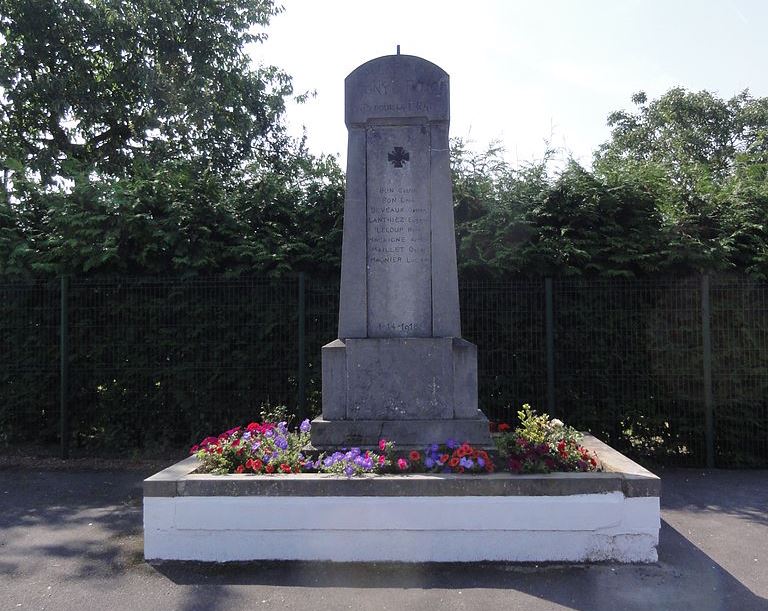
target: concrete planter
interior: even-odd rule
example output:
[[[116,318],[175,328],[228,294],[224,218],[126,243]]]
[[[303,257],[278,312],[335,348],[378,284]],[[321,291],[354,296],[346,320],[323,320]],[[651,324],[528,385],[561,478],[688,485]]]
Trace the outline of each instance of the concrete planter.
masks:
[[[660,524],[660,479],[595,438],[587,436],[583,444],[596,451],[606,471],[598,473],[559,473],[544,475],[391,475],[349,479],[317,474],[275,476],[195,474],[199,462],[192,456],[144,481],[145,559],[150,560],[197,560],[201,561],[294,560],[439,562],[488,561],[584,561],[655,562]]]

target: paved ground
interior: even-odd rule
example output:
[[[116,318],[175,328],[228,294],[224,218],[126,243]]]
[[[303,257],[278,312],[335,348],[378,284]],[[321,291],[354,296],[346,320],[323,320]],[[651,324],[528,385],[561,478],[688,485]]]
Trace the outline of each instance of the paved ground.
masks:
[[[650,566],[572,565],[366,565],[362,566],[307,563],[246,564],[221,567],[184,563],[149,566],[142,560],[141,479],[152,472],[149,466],[142,469],[98,471],[50,470],[42,463],[36,467],[7,467],[0,470],[0,610],[29,609],[75,610],[216,609],[404,609],[537,609],[621,610],[625,609],[768,610],[768,471],[670,470],[663,473],[663,518],[659,563]]]

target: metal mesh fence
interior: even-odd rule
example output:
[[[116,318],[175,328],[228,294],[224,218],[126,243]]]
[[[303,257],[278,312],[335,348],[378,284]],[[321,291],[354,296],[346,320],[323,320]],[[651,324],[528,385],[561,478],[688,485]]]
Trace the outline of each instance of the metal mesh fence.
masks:
[[[71,443],[87,449],[177,447],[255,417],[265,402],[317,414],[321,404],[320,347],[336,337],[339,283],[314,279],[213,278],[191,279],[72,280],[66,299],[69,311],[65,321],[70,369],[67,416]],[[554,280],[549,295],[542,279],[460,284],[463,336],[478,345],[479,403],[490,419],[511,421],[523,402],[543,412],[549,407],[568,423],[591,431],[629,454],[669,464],[700,465],[707,463],[706,394],[703,284],[700,278],[637,280]],[[706,294],[710,308],[713,430],[715,461],[718,466],[768,465],[768,283],[740,278],[713,278]],[[61,288],[59,282],[0,282],[0,441],[56,440],[59,430]],[[553,303],[550,327],[554,340],[548,360],[546,303]]]
[[[60,298],[58,282],[33,281],[27,282],[0,283],[0,443],[23,439],[38,439],[44,442],[54,442],[58,434],[59,406],[59,332]]]
[[[764,466],[768,463],[768,284],[741,278],[714,278],[711,287],[712,317],[712,351],[715,442],[718,466],[738,465]]]
[[[623,451],[678,464],[702,464],[704,460],[704,415],[700,288],[698,280],[606,281],[565,280],[554,283],[556,401],[558,412],[571,424],[591,431]]]
[[[543,410],[546,400],[545,331],[544,324],[544,285],[542,281],[519,280],[508,282],[465,282],[460,285],[460,302],[463,336],[478,346],[478,371],[479,405],[491,420],[510,421],[524,402]]]
[[[70,392],[70,427],[79,446],[159,447],[185,444],[209,431],[219,431],[258,414],[263,404],[296,406],[296,282],[292,280],[271,281],[260,279],[208,279],[183,281],[175,279],[136,279],[113,282],[72,282],[69,297],[69,326],[71,371]]]

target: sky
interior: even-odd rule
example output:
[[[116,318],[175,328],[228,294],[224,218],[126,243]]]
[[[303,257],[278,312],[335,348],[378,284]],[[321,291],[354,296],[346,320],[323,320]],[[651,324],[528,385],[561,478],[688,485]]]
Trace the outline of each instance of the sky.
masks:
[[[289,104],[287,118],[291,133],[300,134],[305,127],[311,152],[337,154],[342,165],[346,157],[346,128],[344,124],[344,78],[359,65],[376,57],[395,53],[398,43],[402,53],[423,57],[448,71],[451,81],[451,135],[470,141],[473,149],[482,150],[496,140],[503,144],[508,161],[517,165],[541,159],[548,146],[557,150],[556,159],[572,157],[588,167],[598,146],[609,138],[608,115],[615,110],[632,109],[631,94],[644,90],[652,100],[676,85],[695,91],[706,89],[728,99],[747,88],[756,97],[768,96],[768,2],[762,0],[340,0],[283,0],[284,12],[274,18],[267,29],[268,41],[249,50],[255,62],[279,66],[293,77],[295,92],[315,91],[317,95],[304,104]]]

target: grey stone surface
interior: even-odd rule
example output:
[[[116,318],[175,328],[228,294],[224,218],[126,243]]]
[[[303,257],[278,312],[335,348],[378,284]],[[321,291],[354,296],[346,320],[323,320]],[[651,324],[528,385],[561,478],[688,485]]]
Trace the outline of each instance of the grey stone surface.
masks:
[[[349,129],[346,191],[344,209],[340,296],[338,337],[343,338],[359,338],[367,336],[367,237],[366,180],[366,129],[358,127]]]
[[[346,418],[347,388],[346,345],[338,339],[322,347],[321,353],[322,361],[322,412],[328,418],[333,420]]]
[[[346,418],[352,420],[415,420],[453,418],[453,351],[451,338],[404,338],[396,339],[358,340],[352,339],[347,341],[348,399]]]
[[[396,441],[399,448],[406,449],[422,449],[428,444],[439,443],[452,439],[488,449],[492,447],[488,433],[488,421],[478,409],[474,418],[460,419],[402,420],[343,420],[329,421],[318,418],[313,421],[312,443],[317,449],[336,448],[342,446],[357,445],[365,447],[375,447],[379,440],[383,438]]]
[[[593,473],[562,473],[519,475],[504,473],[481,475],[437,474],[421,474],[370,476],[358,478],[348,478],[322,474],[266,475],[229,475],[223,476],[193,473],[200,464],[195,457],[188,458],[149,478],[144,481],[144,496],[166,497],[181,496],[463,496],[557,496],[614,492],[620,491],[627,497],[659,497],[661,488],[659,478],[593,437],[585,435],[585,445],[599,449],[598,456],[606,471]]]
[[[404,121],[418,119],[427,122],[449,122],[449,75],[437,65],[418,57],[407,55],[391,55],[370,60],[353,71],[345,80],[345,121],[347,126],[360,125],[378,121]]]
[[[449,77],[440,67],[415,56],[396,55],[378,58],[359,66],[345,81],[345,120],[349,131],[346,200],[345,198],[338,342],[323,347],[323,417],[313,433],[313,443],[319,446],[344,445],[348,434],[364,440],[376,435],[381,422],[433,420],[432,433],[428,428],[400,427],[416,444],[438,441],[437,430],[472,429],[476,444],[490,446],[489,432],[478,433],[486,419],[478,412],[476,348],[461,336],[448,133],[449,123]],[[366,421],[375,429],[367,433],[360,428]],[[444,424],[453,419],[463,420],[462,424]]]
[[[446,169],[450,167],[448,123],[439,123],[430,125],[431,137],[431,168],[441,168],[441,171],[432,171],[430,175],[430,184],[432,213],[431,217],[432,247],[432,271],[433,335],[461,337],[456,250],[454,224],[452,186],[450,171]]]
[[[475,418],[478,410],[478,401],[477,390],[478,386],[477,367],[477,347],[470,342],[459,338],[453,338],[452,342],[453,370],[453,394],[454,418]]]
[[[429,183],[425,178],[430,174],[429,134],[426,126],[374,126],[367,128],[367,266],[368,298],[368,337],[432,337],[432,329],[430,193]]]

